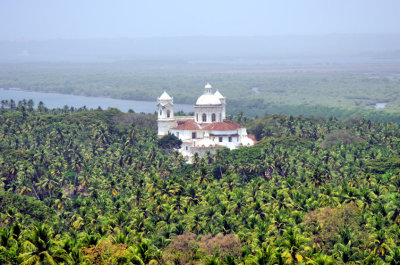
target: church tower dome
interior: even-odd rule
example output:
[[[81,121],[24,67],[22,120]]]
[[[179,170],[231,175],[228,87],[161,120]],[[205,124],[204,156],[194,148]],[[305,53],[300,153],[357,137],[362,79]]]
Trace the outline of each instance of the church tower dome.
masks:
[[[195,113],[195,121],[201,123],[205,123],[220,122],[224,119],[223,115],[224,105],[221,101],[219,97],[212,92],[212,88],[211,84],[207,83],[204,88],[204,93],[198,98],[194,107]]]
[[[208,82],[205,86],[205,89],[203,94],[197,99],[196,104],[197,105],[221,105],[221,102],[218,97],[213,94],[212,91],[212,87]]]

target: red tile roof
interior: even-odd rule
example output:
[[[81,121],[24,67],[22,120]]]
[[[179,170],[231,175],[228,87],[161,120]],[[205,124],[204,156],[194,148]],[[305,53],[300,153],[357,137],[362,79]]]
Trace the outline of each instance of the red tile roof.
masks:
[[[202,125],[202,129],[207,130],[216,130],[221,131],[236,130],[244,127],[242,127],[242,126],[229,120],[226,120],[222,122],[215,122],[208,124],[204,124],[204,128]]]
[[[177,126],[171,129],[184,130],[208,130],[225,131],[236,130],[244,127],[238,124],[228,120],[226,120],[222,122],[204,123],[200,124],[196,123],[192,118],[191,120],[181,121],[178,122],[178,126]]]
[[[255,135],[249,134],[248,133],[248,138],[252,139],[254,142],[255,144],[257,141]]]
[[[172,129],[185,130],[201,130],[201,127],[193,120],[195,119],[191,119],[191,120],[184,121],[180,121],[178,122],[178,126],[172,128]]]

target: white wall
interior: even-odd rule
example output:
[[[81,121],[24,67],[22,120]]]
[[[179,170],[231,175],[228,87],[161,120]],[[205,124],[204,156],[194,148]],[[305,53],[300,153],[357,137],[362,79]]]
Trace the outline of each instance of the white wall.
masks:
[[[192,132],[196,132],[196,138],[203,137],[201,132],[194,130],[180,130],[174,129],[170,131],[172,132],[171,133],[178,137],[179,139],[184,140],[191,140],[192,138]]]
[[[158,134],[159,138],[161,136],[167,135],[171,128],[177,126],[177,122],[173,119],[169,119],[171,120],[158,120]]]
[[[205,122],[209,123],[212,122],[212,114],[214,113],[216,116],[216,122],[221,122],[223,119],[222,111],[223,113],[223,107],[221,106],[196,106],[194,107],[195,113],[195,121],[202,123],[202,117],[203,113],[205,113],[207,117],[207,121]],[[198,114],[198,120],[196,120],[197,116]]]

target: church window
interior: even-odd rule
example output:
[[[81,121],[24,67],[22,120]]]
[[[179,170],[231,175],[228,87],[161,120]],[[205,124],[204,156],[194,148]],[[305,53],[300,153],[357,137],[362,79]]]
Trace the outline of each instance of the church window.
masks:
[[[229,142],[232,142],[232,137],[229,137]]]
[[[160,115],[159,113],[160,117],[162,114],[162,110],[160,110]]]
[[[207,118],[206,114],[204,112],[202,116],[202,121],[205,122],[206,122]]]
[[[196,120],[198,123],[198,113],[196,113]]]
[[[212,115],[212,122],[215,122],[216,120],[216,115],[214,112]]]
[[[188,150],[188,146],[186,146],[186,150]]]
[[[196,132],[192,132],[192,139],[196,139]]]
[[[222,142],[223,141],[223,137],[219,137],[219,142]]]
[[[167,118],[170,118],[170,110],[167,110]]]

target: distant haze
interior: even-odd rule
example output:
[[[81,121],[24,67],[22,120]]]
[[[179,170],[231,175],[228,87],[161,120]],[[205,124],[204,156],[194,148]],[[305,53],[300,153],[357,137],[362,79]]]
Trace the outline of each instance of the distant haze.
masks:
[[[43,0],[1,0],[0,8],[0,62],[65,61],[86,61],[90,62],[147,59],[168,59],[201,60],[234,59],[281,60],[285,58],[305,57],[309,58],[322,57],[329,61],[330,57],[350,56],[365,59],[398,59],[400,51],[400,1],[396,0],[278,0],[273,1],[263,0],[208,0],[198,1],[176,0],[165,1],[107,0],[73,0],[65,1]]]
[[[287,35],[352,34],[366,34],[399,33],[400,17],[398,13],[400,9],[400,1],[396,0],[250,0],[204,0],[200,1],[174,0],[167,1],[161,0],[118,0],[114,1],[104,0],[71,0],[65,1],[43,0],[2,0],[0,4],[0,40],[33,40],[56,39],[119,38],[182,36],[254,36]]]
[[[15,62],[107,62],[138,60],[168,61],[200,63],[239,63],[250,64],[299,63],[333,63],[388,62],[400,62],[400,34],[382,35],[366,34],[368,35],[320,35],[298,36],[242,37],[175,37],[106,39],[68,40],[28,41],[0,41],[0,63]]]

